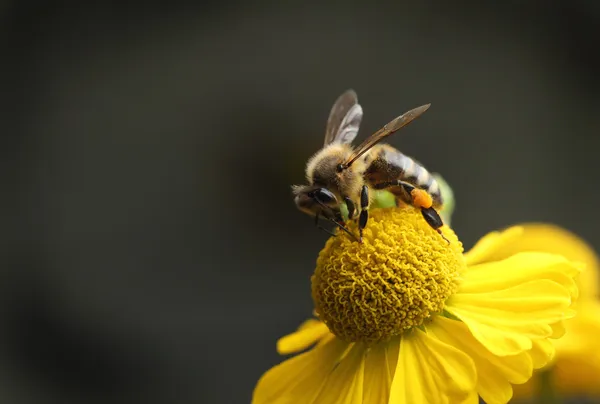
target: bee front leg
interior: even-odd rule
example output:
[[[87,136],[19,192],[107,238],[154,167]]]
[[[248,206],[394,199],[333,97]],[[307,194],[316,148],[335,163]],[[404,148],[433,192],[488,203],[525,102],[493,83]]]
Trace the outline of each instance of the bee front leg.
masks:
[[[361,209],[359,217],[359,221],[358,225],[359,229],[359,239],[362,244],[363,229],[366,227],[368,220],[369,197],[368,188],[366,185],[363,185],[360,197]]]
[[[349,197],[346,196],[343,198],[345,202],[348,209],[348,219],[351,220],[354,218],[355,208],[355,206],[353,202]]]
[[[340,212],[339,209],[333,210],[329,207],[325,205],[317,199],[315,200],[322,209],[322,211],[317,211],[315,214],[315,222],[318,227],[330,234],[335,236],[336,235],[320,227],[318,224],[319,217],[322,217],[329,221],[345,232],[350,236],[356,240],[359,241],[355,234],[354,234],[346,227]]]
[[[323,231],[328,234],[334,237],[336,236],[336,234],[329,230],[323,227],[319,224],[320,213],[318,210],[317,213],[315,215],[315,224],[318,229]]]

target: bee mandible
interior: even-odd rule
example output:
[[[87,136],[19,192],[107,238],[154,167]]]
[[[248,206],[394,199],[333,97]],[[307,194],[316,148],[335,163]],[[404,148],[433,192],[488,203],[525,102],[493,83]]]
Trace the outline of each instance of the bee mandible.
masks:
[[[356,93],[352,90],[347,90],[335,102],[330,112],[326,128],[324,146],[308,160],[306,168],[307,185],[296,185],[292,187],[296,205],[302,211],[314,216],[316,225],[329,233],[333,234],[319,225],[319,219],[323,218],[331,222],[357,240],[362,243],[363,230],[367,225],[372,194],[371,190],[387,190],[395,195],[397,203],[403,202],[419,209],[427,223],[443,237],[441,229],[443,222],[436,209],[441,208],[443,202],[440,188],[434,176],[419,163],[388,144],[378,144],[385,138],[412,122],[429,108],[430,103],[411,110],[397,117],[370,136],[357,147],[350,145],[357,135],[363,114],[362,108],[358,102]],[[359,238],[346,227],[340,208],[340,204],[346,204],[350,221],[358,219]]]

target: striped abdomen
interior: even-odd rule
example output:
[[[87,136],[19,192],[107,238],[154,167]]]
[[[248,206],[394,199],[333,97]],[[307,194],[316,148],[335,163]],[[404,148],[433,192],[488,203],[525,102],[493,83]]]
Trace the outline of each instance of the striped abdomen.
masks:
[[[397,180],[401,180],[426,191],[430,194],[433,200],[434,207],[439,207],[443,202],[439,185],[433,176],[424,167],[414,160],[389,145],[378,145],[373,148],[365,159],[367,166],[364,176],[365,180],[373,186],[379,184]],[[389,189],[396,194],[393,189]]]

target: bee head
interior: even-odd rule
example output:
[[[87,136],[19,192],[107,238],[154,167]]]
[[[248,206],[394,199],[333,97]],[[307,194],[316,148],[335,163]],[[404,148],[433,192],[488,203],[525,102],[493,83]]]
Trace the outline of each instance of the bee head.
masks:
[[[327,217],[331,217],[335,216],[335,212],[339,211],[339,203],[338,199],[334,193],[325,188],[306,185],[296,185],[292,187],[292,191],[295,197],[294,200],[297,207],[301,210],[312,215],[321,214]]]

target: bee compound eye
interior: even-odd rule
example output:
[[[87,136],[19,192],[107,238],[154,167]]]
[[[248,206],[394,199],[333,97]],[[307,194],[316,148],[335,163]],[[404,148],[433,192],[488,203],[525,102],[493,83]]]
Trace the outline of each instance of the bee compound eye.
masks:
[[[319,200],[321,203],[326,204],[332,204],[337,202],[337,199],[335,195],[330,191],[324,188],[320,188],[316,190],[315,190],[314,194],[315,198]]]

